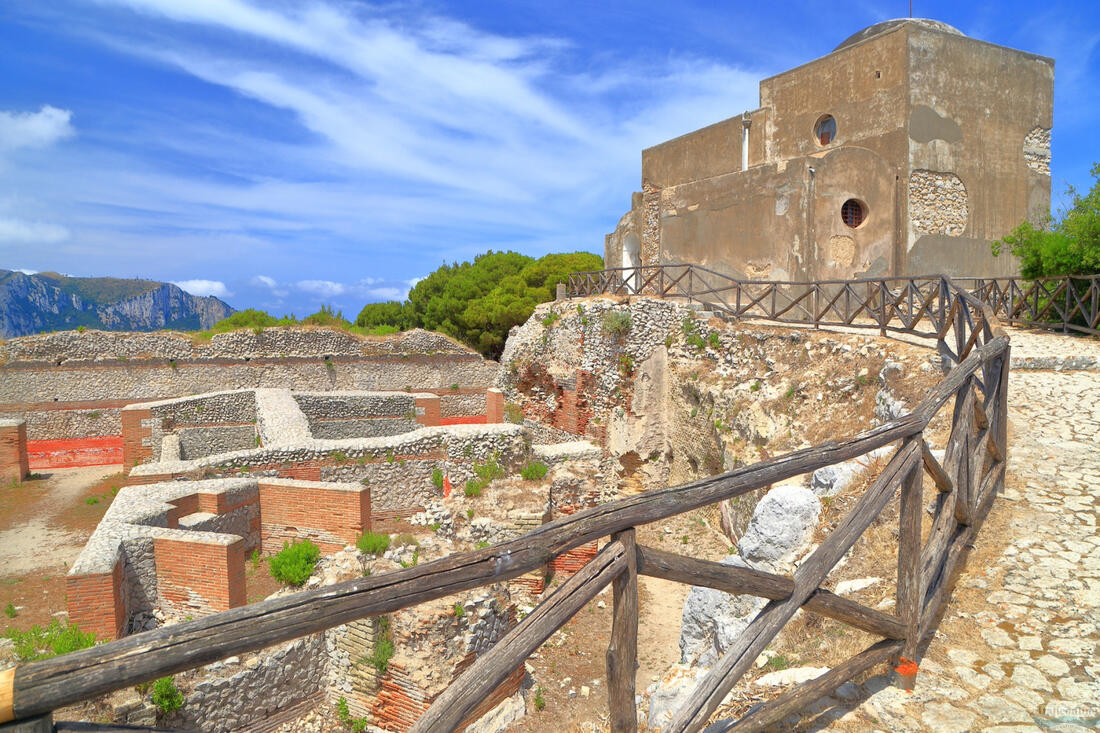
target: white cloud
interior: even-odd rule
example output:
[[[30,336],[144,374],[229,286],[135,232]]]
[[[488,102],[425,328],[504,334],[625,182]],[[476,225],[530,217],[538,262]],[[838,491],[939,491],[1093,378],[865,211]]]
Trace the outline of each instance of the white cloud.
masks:
[[[27,244],[55,244],[69,239],[71,235],[70,231],[65,227],[44,222],[30,221],[14,218],[0,218],[0,242]]]
[[[340,295],[344,293],[346,288],[343,284],[326,280],[303,280],[296,283],[296,287],[301,291],[324,297],[332,297]]]
[[[174,281],[172,284],[193,295],[200,296],[215,296],[221,298],[230,297],[234,294],[229,291],[225,284],[220,281],[200,279],[194,279],[183,281]]]
[[[251,279],[250,284],[257,286],[264,286],[271,289],[276,288],[277,282],[271,277],[263,275],[256,275]]]
[[[0,112],[0,151],[23,148],[46,147],[75,133],[70,123],[72,112],[45,105],[36,113]]]
[[[395,287],[382,287],[378,288],[371,288],[366,292],[370,297],[385,300],[403,300],[408,291]]]

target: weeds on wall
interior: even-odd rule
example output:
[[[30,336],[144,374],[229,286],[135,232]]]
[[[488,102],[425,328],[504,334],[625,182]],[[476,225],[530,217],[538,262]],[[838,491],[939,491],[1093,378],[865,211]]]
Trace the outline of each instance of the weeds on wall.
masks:
[[[378,616],[377,621],[377,628],[374,648],[369,656],[364,657],[362,661],[372,665],[381,676],[388,670],[388,665],[394,654],[394,647],[390,619],[386,616]]]
[[[601,316],[601,327],[607,333],[612,335],[621,337],[627,334],[630,330],[632,326],[632,318],[630,313],[625,311],[605,311]]]
[[[444,483],[444,475],[441,469],[435,468],[432,473],[432,482],[436,489],[442,490]]]
[[[273,578],[285,584],[297,587],[302,586],[310,576],[315,568],[320,556],[320,548],[309,540],[302,540],[291,544],[284,542],[283,550],[271,557],[269,564],[269,570]]]

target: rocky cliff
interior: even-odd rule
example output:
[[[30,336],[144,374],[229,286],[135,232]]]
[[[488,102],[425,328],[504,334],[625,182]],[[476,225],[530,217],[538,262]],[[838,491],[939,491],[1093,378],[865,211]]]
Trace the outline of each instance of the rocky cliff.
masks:
[[[73,329],[81,326],[99,329],[135,331],[162,329],[195,330],[208,328],[233,313],[234,309],[214,296],[202,297],[190,295],[175,285],[148,280],[107,278],[74,278],[52,273],[27,274],[0,269],[0,335],[6,338],[48,331]]]

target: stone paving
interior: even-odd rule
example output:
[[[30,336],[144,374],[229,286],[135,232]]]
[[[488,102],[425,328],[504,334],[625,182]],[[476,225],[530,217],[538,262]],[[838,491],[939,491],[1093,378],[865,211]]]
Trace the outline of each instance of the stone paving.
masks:
[[[938,631],[925,652],[914,691],[905,693],[881,674],[859,685],[847,685],[815,708],[822,713],[810,725],[812,729],[907,731],[1086,731],[1100,728],[1100,532],[1096,531],[1100,507],[1100,372],[1100,341],[1012,330],[1014,367],[1010,381],[1010,472],[1006,489],[982,531]]]

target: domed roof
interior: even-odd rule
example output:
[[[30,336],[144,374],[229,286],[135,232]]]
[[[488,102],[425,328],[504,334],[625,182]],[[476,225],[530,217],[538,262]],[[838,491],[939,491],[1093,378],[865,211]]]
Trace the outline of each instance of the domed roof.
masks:
[[[966,35],[954,27],[936,20],[920,18],[898,18],[874,24],[850,36],[833,50],[836,51],[866,40],[872,37],[895,29],[903,24],[909,23],[923,28],[961,36]]]

